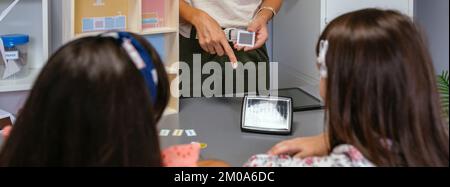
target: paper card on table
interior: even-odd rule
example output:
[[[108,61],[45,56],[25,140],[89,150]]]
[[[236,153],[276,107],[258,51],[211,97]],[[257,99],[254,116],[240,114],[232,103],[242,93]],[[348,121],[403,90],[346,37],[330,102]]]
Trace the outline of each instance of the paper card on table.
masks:
[[[184,132],[185,131],[181,129],[178,129],[174,130],[174,131],[172,135],[173,136],[182,136]]]
[[[162,129],[160,132],[160,136],[169,136],[170,132],[170,130],[166,129]]]
[[[191,129],[187,130],[186,129],[186,133],[188,137],[192,137],[197,136],[197,134],[195,130]]]

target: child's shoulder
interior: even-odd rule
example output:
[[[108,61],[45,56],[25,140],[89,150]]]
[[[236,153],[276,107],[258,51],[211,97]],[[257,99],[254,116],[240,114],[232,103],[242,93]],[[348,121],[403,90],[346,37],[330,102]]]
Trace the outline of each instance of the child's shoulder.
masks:
[[[374,165],[364,157],[362,153],[357,149],[353,146],[349,145],[340,145],[333,149],[332,153],[330,155],[322,157],[311,157],[303,159],[299,159],[284,155],[279,156],[267,155],[266,154],[256,155],[249,159],[249,161],[243,166],[248,167],[373,167]]]

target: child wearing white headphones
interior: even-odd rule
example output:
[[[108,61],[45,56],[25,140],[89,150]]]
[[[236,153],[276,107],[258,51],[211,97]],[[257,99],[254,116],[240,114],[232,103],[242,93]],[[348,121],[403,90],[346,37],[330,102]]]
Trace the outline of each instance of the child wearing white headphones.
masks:
[[[448,124],[444,124],[441,110],[432,61],[424,39],[419,30],[409,17],[395,11],[372,9],[366,9],[343,15],[331,22],[322,34],[317,45],[317,64],[321,79],[321,94],[326,106],[326,133],[315,137],[299,138],[282,142],[273,147],[266,155],[258,155],[251,158],[246,165],[252,167],[264,166],[269,167],[285,166],[302,167],[369,167],[373,166],[390,167],[404,166],[411,167],[435,166],[448,167],[449,161],[449,147]]]

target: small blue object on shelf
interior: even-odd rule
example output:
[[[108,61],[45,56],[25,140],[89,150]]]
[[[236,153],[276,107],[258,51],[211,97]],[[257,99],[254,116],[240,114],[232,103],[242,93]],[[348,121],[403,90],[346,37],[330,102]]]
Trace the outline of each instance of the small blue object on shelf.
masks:
[[[27,44],[29,41],[29,37],[28,35],[20,34],[12,34],[10,35],[5,35],[1,36],[1,38],[6,49],[7,48],[11,48],[13,47]]]
[[[0,36],[1,41],[0,44],[0,52],[1,56],[0,61],[0,79],[7,79],[12,77],[14,80],[13,76],[22,71],[27,64],[27,57],[28,51],[27,47],[30,40],[28,35],[22,34],[12,34]]]

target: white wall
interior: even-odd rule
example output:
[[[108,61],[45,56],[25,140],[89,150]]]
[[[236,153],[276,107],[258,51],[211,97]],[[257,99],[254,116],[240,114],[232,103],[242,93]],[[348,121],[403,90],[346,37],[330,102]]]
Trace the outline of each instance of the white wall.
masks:
[[[6,93],[0,93],[0,107],[1,109],[9,112],[15,114],[13,115],[17,114],[18,110],[22,107],[28,95],[28,92],[10,92]]]
[[[319,31],[321,19],[321,5],[320,0],[285,0],[284,5],[281,11],[274,21],[273,42],[273,60],[279,63],[279,84],[280,88],[313,86],[311,87],[317,87],[319,77],[315,65],[315,52],[314,54],[315,43],[319,35]],[[436,69],[439,73],[444,69],[448,70],[449,58],[449,0],[416,0],[414,3],[415,11],[412,10],[408,0],[396,1],[398,0],[385,0],[381,1],[375,0],[335,0],[328,4],[338,8],[335,10],[327,5],[325,8],[332,15],[346,9],[352,9],[356,7],[369,6],[384,8],[393,8],[401,10],[403,13],[414,14],[414,19],[423,26],[427,34],[431,52],[433,57]],[[351,6],[342,6],[338,3],[352,3]],[[359,2],[359,4],[352,1]],[[387,5],[381,6],[383,4]]]
[[[281,88],[302,87],[310,85],[316,85],[318,82],[318,73],[316,69],[316,62],[314,48],[315,45],[320,33],[320,0],[285,0],[282,8],[278,15],[274,20],[273,25],[273,60],[279,63],[279,87]]]
[[[416,0],[416,21],[423,27],[428,38],[428,40],[435,66],[437,72],[440,73],[444,70],[449,70],[449,0]]]

